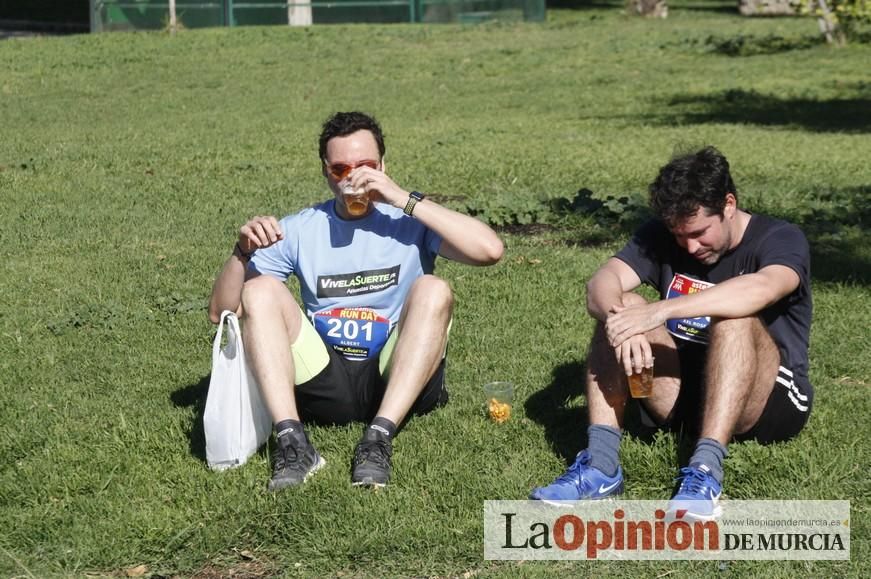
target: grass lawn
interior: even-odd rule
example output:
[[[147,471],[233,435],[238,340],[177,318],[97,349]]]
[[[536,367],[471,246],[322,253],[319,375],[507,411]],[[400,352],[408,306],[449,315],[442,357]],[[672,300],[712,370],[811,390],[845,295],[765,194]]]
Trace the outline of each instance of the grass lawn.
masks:
[[[871,45],[854,44],[838,51],[814,43],[816,24],[808,19],[745,19],[725,10],[731,3],[675,3],[666,21],[627,18],[618,6],[552,11],[544,24],[340,26],[184,31],[174,37],[159,33],[15,39],[0,42],[0,404],[0,576],[343,576],[551,577],[560,574],[629,577],[868,577],[871,573],[869,506],[871,239],[868,229],[871,188]],[[631,233],[631,221],[599,216],[547,214],[542,203],[590,189],[595,197],[641,201],[647,184],[675,149],[714,143],[731,160],[742,206],[793,220],[805,228],[813,244],[815,313],[810,374],[818,392],[809,426],[795,441],[772,447],[732,445],[726,465],[726,494],[733,499],[844,499],[852,501],[852,562],[718,562],[523,563],[483,560],[483,500],[524,498],[532,487],[555,477],[584,442],[581,373],[591,329],[583,309],[585,280]],[[231,248],[238,227],[254,214],[285,215],[327,196],[315,149],[321,122],[336,109],[373,112],[386,128],[388,170],[400,184],[433,194],[499,225],[541,220],[546,227],[504,229],[507,253],[500,265],[479,270],[440,260],[437,272],[451,281],[457,298],[447,379],[452,397],[447,408],[411,422],[395,443],[393,483],[377,494],[349,486],[350,457],[361,427],[311,428],[310,435],[329,465],[300,490],[267,494],[268,454],[264,449],[242,468],[217,475],[205,468],[201,418],[208,381],[213,330],[204,312],[212,281]],[[621,447],[629,498],[667,498],[677,466],[677,440],[661,433],[648,442],[630,436]],[[483,419],[480,386],[497,378],[515,381],[518,399],[512,421],[498,426]]]

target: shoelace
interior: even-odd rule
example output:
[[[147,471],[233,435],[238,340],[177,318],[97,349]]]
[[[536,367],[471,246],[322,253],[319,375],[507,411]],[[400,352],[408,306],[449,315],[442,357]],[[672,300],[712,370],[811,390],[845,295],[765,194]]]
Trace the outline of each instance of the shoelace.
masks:
[[[678,493],[701,494],[705,489],[706,476],[703,473],[696,469],[685,467],[680,470],[681,475],[674,480],[682,480],[679,489]]]
[[[581,471],[587,464],[582,464],[580,460],[576,460],[575,462],[564,474],[557,478],[555,482],[560,483],[574,483],[576,479],[579,480],[582,485],[586,483],[586,479],[581,476]]]
[[[282,448],[278,448],[278,452],[276,457],[275,468],[277,471],[285,468],[290,464],[300,464],[298,459],[300,454],[297,445],[293,442]]]
[[[368,441],[364,442],[359,445],[357,454],[355,458],[355,464],[360,464],[365,461],[369,460],[381,466],[389,466],[388,460],[391,454],[391,450],[385,441],[375,440],[377,441]]]

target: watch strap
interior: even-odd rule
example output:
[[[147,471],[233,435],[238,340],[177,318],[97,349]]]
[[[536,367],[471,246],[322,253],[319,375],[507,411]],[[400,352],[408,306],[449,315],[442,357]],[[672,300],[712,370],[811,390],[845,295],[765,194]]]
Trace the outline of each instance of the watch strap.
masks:
[[[403,210],[406,215],[412,216],[415,207],[417,203],[425,199],[425,195],[421,193],[416,191],[412,191],[409,195],[408,200]]]
[[[247,253],[242,250],[241,246],[237,240],[234,249],[234,254],[238,255],[242,259],[246,261],[250,260],[254,252]]]

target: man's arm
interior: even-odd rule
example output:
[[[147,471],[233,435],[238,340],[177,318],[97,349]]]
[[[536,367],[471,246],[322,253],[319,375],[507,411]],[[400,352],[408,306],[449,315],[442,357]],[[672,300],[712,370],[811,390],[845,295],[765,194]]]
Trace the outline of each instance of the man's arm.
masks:
[[[492,229],[482,222],[472,217],[444,207],[427,199],[414,206],[413,217],[443,238],[439,254],[446,258],[470,265],[492,265],[500,260],[504,251],[503,243]],[[363,166],[355,169],[349,176],[355,188],[364,188],[375,201],[386,203],[400,209],[404,208],[409,198],[409,192],[400,187],[382,171]]]
[[[800,278],[792,268],[782,265],[769,265],[754,273],[743,275],[724,281],[701,292],[644,305],[625,308],[619,306],[607,320],[606,331],[611,345],[620,344],[629,337],[648,331],[673,318],[688,318],[704,316],[732,319],[753,316],[790,294],[799,286]]]
[[[241,317],[241,297],[243,285],[247,275],[246,271],[248,259],[242,255],[234,248],[233,254],[227,259],[219,275],[214,282],[209,304],[208,313],[210,321],[215,324],[219,323],[221,314],[225,310],[231,310]]]
[[[477,219],[439,205],[429,199],[415,206],[413,216],[439,235],[443,239],[438,253],[443,257],[470,265],[490,265],[500,261],[504,251],[503,243],[491,228]]]
[[[239,239],[231,255],[226,261],[219,275],[213,285],[208,311],[210,321],[215,324],[219,323],[221,314],[225,310],[231,310],[238,316],[242,315],[241,299],[244,282],[260,274],[248,271],[247,264],[251,254],[257,249],[268,247],[283,239],[283,234],[277,221],[273,216],[253,218],[240,228]]]
[[[792,268],[782,265],[770,265],[754,273],[735,277],[700,292],[670,300],[663,300],[662,306],[667,318],[708,316],[731,319],[755,315],[791,293],[797,288],[800,282],[798,274]]]
[[[625,262],[617,258],[611,258],[597,271],[587,284],[587,310],[592,317],[607,324],[608,317],[617,308],[623,308],[623,295],[637,288],[642,283],[639,275]],[[653,358],[651,346],[646,337],[642,335],[632,336],[617,344],[612,344],[616,360],[628,375],[640,371],[644,367],[651,367]]]
[[[610,258],[593,276],[587,284],[587,310],[590,316],[600,321],[605,322],[613,307],[623,305],[622,297],[624,293],[636,289],[641,283],[640,278],[630,266],[618,258]]]

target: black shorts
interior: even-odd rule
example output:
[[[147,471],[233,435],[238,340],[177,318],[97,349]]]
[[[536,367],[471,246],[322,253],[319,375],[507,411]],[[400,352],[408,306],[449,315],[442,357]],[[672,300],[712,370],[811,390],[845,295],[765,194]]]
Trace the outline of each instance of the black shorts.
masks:
[[[296,401],[302,421],[323,424],[346,424],[352,422],[370,422],[380,406],[386,387],[386,382],[379,372],[379,360],[377,356],[361,361],[350,361],[328,346],[329,363],[322,371],[310,380],[295,387]],[[411,414],[425,414],[447,403],[448,395],[444,382],[446,360],[442,359],[440,364],[411,408]]]
[[[785,441],[795,437],[802,429],[807,421],[811,411],[813,399],[813,389],[807,377],[797,375],[781,364],[771,393],[757,423],[746,432],[732,437],[735,441],[754,440],[762,444]],[[696,437],[700,432],[703,407],[704,371],[706,347],[694,344],[684,344],[678,349],[681,366],[681,388],[676,402],[668,421],[668,426],[674,430],[683,428]]]

